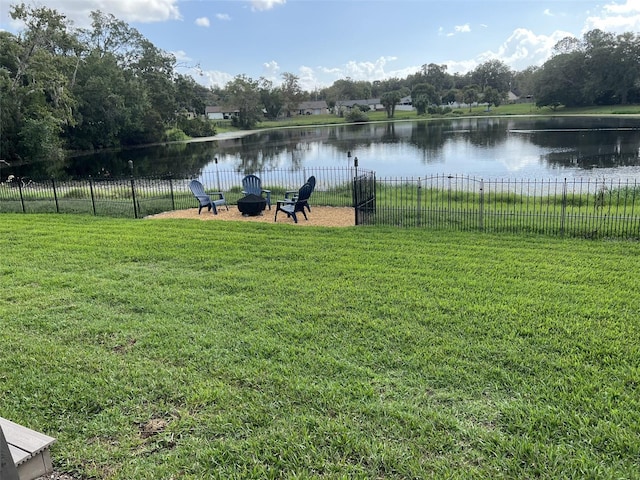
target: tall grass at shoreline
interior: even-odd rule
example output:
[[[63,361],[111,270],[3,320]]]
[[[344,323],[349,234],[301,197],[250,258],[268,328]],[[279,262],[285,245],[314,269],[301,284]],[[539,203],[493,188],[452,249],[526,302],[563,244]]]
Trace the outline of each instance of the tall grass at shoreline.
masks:
[[[640,247],[639,243],[379,228],[304,228],[282,225],[180,220],[125,220],[85,216],[3,214],[0,220],[0,315],[1,319],[0,415],[57,437],[52,456],[56,468],[86,478],[134,479],[163,478],[637,478],[640,439]]]

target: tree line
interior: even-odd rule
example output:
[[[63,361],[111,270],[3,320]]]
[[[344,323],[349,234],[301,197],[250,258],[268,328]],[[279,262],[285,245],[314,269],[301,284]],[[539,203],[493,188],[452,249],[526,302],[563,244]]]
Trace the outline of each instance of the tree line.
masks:
[[[52,9],[19,4],[10,7],[10,16],[25,25],[20,34],[0,31],[0,160],[6,163],[62,160],[69,151],[124,147],[215,134],[215,124],[204,117],[206,105],[232,107],[235,112],[232,122],[239,128],[251,128],[264,118],[273,119],[296,115],[299,103],[306,100],[325,100],[331,109],[342,101],[378,98],[391,119],[401,99],[409,95],[418,115],[442,112],[442,105],[484,103],[497,106],[505,101],[509,92],[529,97],[539,106],[548,107],[640,103],[640,39],[633,33],[618,35],[592,30],[579,39],[568,37],[558,42],[550,59],[542,65],[515,72],[499,60],[487,61],[466,74],[448,73],[446,65],[425,64],[413,75],[370,82],[346,78],[335,81],[331,86],[310,92],[302,90],[297,75],[285,72],[279,85],[263,77],[256,80],[241,73],[223,87],[205,88],[190,76],[175,73],[180,66],[174,55],[157,48],[134,28],[112,16],[98,11],[92,12],[90,28],[73,28],[65,16]]]
[[[167,139],[167,131],[172,128],[187,130],[194,136],[213,134],[215,130],[210,123],[198,118],[188,122],[182,112],[203,112],[211,94],[210,90],[196,83],[192,77],[176,74],[176,57],[156,47],[136,30],[113,16],[96,11],[91,13],[91,28],[74,29],[65,17],[53,9],[20,5],[11,6],[10,15],[25,26],[18,36],[5,31],[0,32],[0,157],[5,163],[16,164],[45,160],[55,163],[63,159],[68,151],[113,148],[159,142]]]

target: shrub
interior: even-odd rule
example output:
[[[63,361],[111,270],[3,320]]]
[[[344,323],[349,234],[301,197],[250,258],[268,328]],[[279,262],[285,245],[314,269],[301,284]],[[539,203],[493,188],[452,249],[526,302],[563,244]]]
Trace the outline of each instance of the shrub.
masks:
[[[212,136],[216,134],[215,124],[211,120],[200,118],[195,118],[189,119],[185,117],[179,117],[177,126],[187,135],[190,137],[201,137]]]
[[[369,121],[369,117],[357,107],[354,107],[345,117],[345,119],[349,122],[367,122]]]
[[[177,128],[173,128],[169,130],[168,130],[166,134],[167,138],[167,141],[177,141],[188,140],[189,136],[184,133],[181,129]]]

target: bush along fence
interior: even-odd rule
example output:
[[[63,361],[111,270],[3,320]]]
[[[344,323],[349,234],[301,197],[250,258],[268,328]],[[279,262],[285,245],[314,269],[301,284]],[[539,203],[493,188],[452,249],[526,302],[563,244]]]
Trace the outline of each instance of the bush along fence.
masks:
[[[318,179],[311,203],[316,205],[354,208],[356,224],[497,232],[518,232],[592,238],[617,238],[640,239],[640,184],[635,180],[580,179],[519,180],[507,179],[486,180],[467,176],[437,175],[425,177],[391,178],[376,178],[374,172],[346,167],[293,170],[270,170],[256,173],[262,180],[263,188],[271,190],[272,202],[284,196],[285,191],[298,189],[312,174]],[[49,213],[72,213],[139,218],[165,211],[194,208],[198,205],[188,187],[190,179],[129,177],[125,178],[94,178],[64,181],[52,180],[0,183],[0,212]],[[225,170],[217,170],[198,176],[208,191],[223,191],[229,204],[234,204],[243,196],[241,184],[244,173]]]
[[[363,224],[405,226],[458,230],[472,230],[492,232],[518,232],[592,238],[617,238],[640,239],[640,184],[635,180],[576,179],[524,180],[501,179],[487,180],[464,176],[437,175],[423,178],[384,178],[375,180],[375,206],[362,215]]]

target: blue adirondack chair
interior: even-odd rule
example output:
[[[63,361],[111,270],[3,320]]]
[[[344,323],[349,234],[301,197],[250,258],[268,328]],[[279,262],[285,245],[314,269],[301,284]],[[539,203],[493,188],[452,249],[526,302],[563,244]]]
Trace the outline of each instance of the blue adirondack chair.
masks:
[[[259,196],[263,196],[266,200],[269,211],[271,208],[271,191],[269,190],[262,189],[261,184],[261,179],[255,175],[246,175],[242,181],[242,193],[245,195],[253,194]]]
[[[277,202],[277,206],[274,221],[277,221],[277,216],[279,211],[284,212],[288,217],[292,217],[295,223],[298,223],[296,212],[302,212],[306,220],[308,220],[305,210],[305,205],[308,209],[308,202],[314,187],[309,183],[305,183],[298,191],[295,200],[281,200]]]
[[[213,209],[213,213],[217,215],[217,206],[225,205],[228,211],[228,207],[223,192],[214,192],[206,193],[202,184],[197,180],[192,180],[189,185],[189,187],[199,203],[199,207],[198,214],[200,214],[202,209],[206,206],[208,211]],[[216,196],[220,198],[212,200],[211,196]]]
[[[297,199],[298,190],[293,191],[286,191],[284,200],[291,203],[295,203]],[[316,184],[316,180],[315,176],[310,176],[305,184],[309,184],[311,187],[311,193],[313,193]],[[307,199],[304,205],[310,213],[311,211],[310,206]]]

